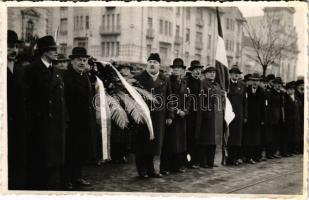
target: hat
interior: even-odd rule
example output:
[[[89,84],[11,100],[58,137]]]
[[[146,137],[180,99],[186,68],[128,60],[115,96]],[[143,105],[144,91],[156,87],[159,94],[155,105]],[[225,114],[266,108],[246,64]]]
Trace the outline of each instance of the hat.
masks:
[[[231,73],[242,74],[242,73],[239,69],[239,68],[233,66],[229,71],[229,73]]]
[[[294,89],[295,87],[295,81],[293,81],[286,83],[286,84],[285,88],[288,89]]]
[[[190,67],[189,66],[188,70],[193,71],[193,70],[198,68],[202,68],[205,66],[202,66],[198,60],[193,60],[192,62],[191,60]]]
[[[174,68],[181,68],[186,69],[186,65],[185,67],[183,60],[180,58],[175,58],[172,65],[169,67]]]
[[[85,48],[81,47],[74,47],[72,51],[72,55],[69,56],[69,58],[73,59],[79,57],[84,57],[88,58],[91,56],[87,55],[87,50]]]
[[[55,41],[53,37],[49,35],[42,37],[37,40],[36,46],[36,50],[43,51],[52,50],[56,50],[57,48],[56,42]]]
[[[275,79],[275,75],[273,74],[269,74],[269,76],[268,74],[266,78],[268,82],[269,81],[270,81]]]
[[[302,79],[298,80],[295,82],[295,85],[296,87],[300,85],[304,84],[304,80]]]
[[[251,74],[247,74],[244,76],[244,80],[246,81],[250,80],[248,79],[253,75]]]
[[[158,53],[151,53],[147,60],[147,61],[154,60],[159,61],[157,62],[161,63],[161,61],[160,57]]]
[[[279,84],[283,84],[283,82],[281,78],[279,77],[275,77],[275,79],[271,82]]]
[[[7,33],[7,44],[12,44],[21,43],[22,41],[17,39],[19,38],[18,37],[15,31],[11,30],[8,30]]]
[[[202,72],[204,73],[216,71],[215,67],[211,66],[209,66]]]
[[[261,81],[264,82],[268,82],[268,80],[263,74],[261,77]]]
[[[261,79],[259,74],[258,73],[254,73],[247,79],[250,80],[260,80]]]
[[[70,60],[66,57],[66,56],[62,54],[58,54],[56,60],[54,61],[59,62],[65,62]]]
[[[118,70],[121,70],[123,68],[128,68],[132,71],[133,70],[133,66],[129,64],[119,64],[118,66]]]

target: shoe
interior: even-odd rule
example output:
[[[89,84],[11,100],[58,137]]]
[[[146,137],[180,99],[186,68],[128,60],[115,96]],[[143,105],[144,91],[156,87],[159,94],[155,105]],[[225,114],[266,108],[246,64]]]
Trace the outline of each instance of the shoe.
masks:
[[[151,178],[162,178],[163,177],[161,173],[160,173],[152,172],[154,173],[150,173],[147,175]]]
[[[200,167],[203,168],[211,168],[209,166],[204,164],[200,164]]]
[[[121,159],[121,163],[125,164],[129,162],[125,156]]]
[[[274,158],[281,158],[281,156],[277,155],[273,155]]]
[[[199,166],[197,165],[191,165],[187,168],[194,169],[199,169]]]
[[[209,165],[212,167],[220,167],[216,164],[212,164],[214,165]]]
[[[275,158],[271,155],[265,157],[268,159],[273,159]]]
[[[75,180],[75,184],[79,185],[80,186],[91,186],[92,184],[88,181],[82,178],[77,178],[79,179]]]
[[[261,157],[261,161],[267,161],[267,159],[263,157],[262,159]]]
[[[252,159],[251,159],[246,162],[250,164],[255,164],[256,162]]]
[[[235,166],[239,166],[241,164],[237,161],[236,161],[232,164]]]
[[[139,178],[144,179],[145,179],[149,178],[148,174],[144,172],[140,173],[139,174]]]
[[[73,184],[70,182],[66,182],[65,184],[64,182],[63,189],[67,191],[72,191],[73,189]]]
[[[170,174],[170,172],[165,170],[159,172],[161,173],[161,174],[165,176],[171,175]]]
[[[237,161],[239,164],[243,164],[243,160],[242,159],[238,159]]]
[[[172,172],[179,173],[185,173],[186,171],[186,170],[182,168],[180,169],[175,170]]]

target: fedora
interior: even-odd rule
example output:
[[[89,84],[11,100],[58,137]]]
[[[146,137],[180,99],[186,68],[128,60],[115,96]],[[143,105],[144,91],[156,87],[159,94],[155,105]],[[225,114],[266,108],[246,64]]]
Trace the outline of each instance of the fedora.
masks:
[[[242,74],[242,73],[239,69],[239,68],[233,66],[229,71],[229,73]]]
[[[57,50],[57,46],[55,41],[53,37],[49,35],[42,37],[37,40],[36,46],[36,50],[40,51]]]
[[[11,44],[22,43],[22,41],[18,39],[17,33],[16,32],[12,30],[8,30],[7,33],[7,44]]]
[[[192,62],[191,60],[190,67],[189,66],[188,70],[193,71],[193,70],[199,68],[201,69],[205,66],[202,66],[198,60],[193,60]]]
[[[258,80],[259,81],[261,79],[259,74],[258,73],[254,73],[247,79],[250,80]]]
[[[216,73],[216,71],[215,67],[211,66],[209,66],[202,72],[204,73],[211,72],[215,71]]]
[[[281,78],[280,77],[276,77],[272,82],[276,84],[283,84],[283,82]]]
[[[186,69],[186,65],[185,67],[183,60],[180,58],[175,58],[172,65],[169,66],[172,68],[181,68]]]
[[[74,47],[72,51],[72,54],[68,57],[72,59],[80,57],[84,57],[88,58],[91,57],[87,54],[87,50],[85,48],[81,47]]]

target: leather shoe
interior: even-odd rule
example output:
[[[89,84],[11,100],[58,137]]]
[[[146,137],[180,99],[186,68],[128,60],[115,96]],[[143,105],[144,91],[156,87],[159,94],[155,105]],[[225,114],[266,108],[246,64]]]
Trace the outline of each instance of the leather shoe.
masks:
[[[75,183],[80,186],[91,186],[91,183],[88,181],[82,178],[78,178],[80,179],[75,180]]]
[[[160,171],[161,174],[166,176],[171,174],[170,173],[170,172],[165,170],[164,171]]]
[[[151,178],[162,178],[163,177],[161,173],[160,173],[152,172],[154,173],[150,173],[147,175]]]
[[[191,165],[187,168],[192,169],[199,169],[199,166],[195,165]]]
[[[149,178],[148,174],[144,173],[139,173],[139,177],[143,179],[145,179]]]
[[[281,156],[277,155],[273,155],[274,158],[281,158]]]
[[[255,164],[256,162],[252,159],[251,159],[247,161],[249,164]]]

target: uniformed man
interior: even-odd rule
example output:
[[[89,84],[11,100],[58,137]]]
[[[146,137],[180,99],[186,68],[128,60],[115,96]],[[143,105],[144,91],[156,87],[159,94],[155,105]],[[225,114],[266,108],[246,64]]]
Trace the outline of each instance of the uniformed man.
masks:
[[[241,151],[243,132],[243,125],[247,120],[247,108],[246,89],[246,85],[240,80],[240,76],[242,73],[237,66],[233,66],[229,71],[230,75],[230,89],[227,95],[231,103],[235,117],[229,126],[229,136],[227,145],[228,149],[228,157],[227,164],[230,165],[236,165],[236,166],[240,164],[239,159],[241,159]]]
[[[223,117],[224,93],[217,82],[215,82],[216,74],[216,70],[213,66],[208,66],[203,73],[205,74],[205,78],[202,83],[201,88],[201,99],[200,97],[201,105],[201,109],[202,110],[198,111],[197,124],[196,141],[199,146],[199,158],[200,166],[204,168],[208,168],[219,167],[214,163],[216,148],[216,146],[222,144],[223,126]]]
[[[139,132],[136,137],[136,143],[135,147],[136,155],[136,165],[138,173],[141,178],[161,178],[162,174],[155,171],[154,164],[154,155],[160,156],[161,154],[162,147],[165,134],[165,127],[171,125],[173,120],[173,113],[167,109],[167,97],[170,95],[171,91],[170,79],[162,74],[159,70],[161,61],[159,54],[155,53],[151,53],[147,60],[147,65],[145,70],[140,74],[135,76],[135,78],[142,87],[153,94],[156,98],[159,104],[153,104],[149,105],[151,116],[152,121],[154,129],[154,140],[149,140],[149,134],[147,134],[147,127],[143,126],[139,128]]]
[[[71,64],[68,69],[64,74],[65,92],[65,98],[68,111],[69,121],[67,130],[66,145],[66,154],[64,178],[64,185],[65,189],[70,190],[76,188],[82,188],[91,186],[90,182],[84,178],[82,171],[83,166],[89,161],[96,158],[97,150],[96,145],[97,141],[93,141],[96,136],[96,121],[95,110],[92,103],[94,92],[90,82],[87,70],[89,69],[88,62],[89,55],[87,53],[86,49],[82,47],[75,47],[72,51],[72,55],[68,56],[71,60]]]
[[[200,79],[203,66],[202,66],[198,60],[194,60],[190,63],[190,67],[187,69],[191,72],[187,77],[187,82],[190,93],[188,97],[192,101],[190,105],[188,117],[187,115],[187,151],[190,156],[190,160],[188,163],[188,168],[192,169],[196,169],[199,168],[198,149],[196,143],[195,132],[196,134],[196,127],[197,109],[200,109],[200,106],[198,106],[198,100],[201,88],[201,81]]]
[[[64,85],[60,71],[53,66],[52,62],[57,59],[57,47],[54,38],[51,36],[45,36],[37,40],[37,46],[36,53],[39,57],[26,68],[25,76],[27,88],[27,101],[26,105],[28,109],[27,111],[30,119],[29,126],[29,161],[29,173],[30,189],[39,189],[50,190],[59,189],[60,185],[60,171],[64,162],[65,154],[65,133],[66,121],[65,110],[64,89]]]

